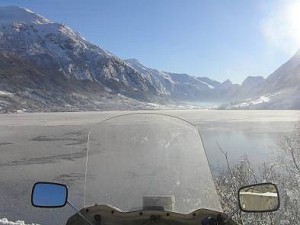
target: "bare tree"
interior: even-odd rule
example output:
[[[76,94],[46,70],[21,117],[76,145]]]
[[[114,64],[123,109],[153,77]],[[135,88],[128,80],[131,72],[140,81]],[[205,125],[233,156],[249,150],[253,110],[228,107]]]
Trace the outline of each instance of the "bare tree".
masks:
[[[281,203],[282,211],[285,211],[281,215],[284,220],[289,224],[300,224],[300,215],[299,211],[300,205],[300,123],[295,126],[295,127],[293,132],[289,135],[283,137],[278,144],[278,158],[277,160],[279,169],[277,171],[278,182],[280,183],[281,191]]]
[[[221,201],[221,205],[226,213],[231,214],[236,211],[238,212],[233,217],[234,220],[243,225],[254,224],[258,225],[277,224],[295,225],[300,223],[300,138],[300,122],[291,134],[283,137],[278,144],[278,158],[273,162],[265,162],[260,165],[254,167],[246,156],[242,157],[238,162],[234,163],[230,162],[230,158],[227,153],[223,150],[221,146],[217,143],[226,163],[226,167],[215,177],[215,182]],[[237,194],[240,187],[246,185],[260,182],[271,182],[276,183],[279,189],[281,206],[279,212],[259,214],[249,214],[237,211],[238,203],[238,198]]]
[[[218,143],[217,143],[222,154],[223,154],[226,164],[226,168],[218,173],[220,174],[215,178],[215,182],[217,189],[221,202],[223,209],[227,214],[234,214],[232,218],[240,224],[245,225],[251,224],[258,225],[262,225],[279,224],[280,218],[273,213],[265,213],[261,214],[249,213],[244,213],[238,209],[238,191],[240,187],[251,184],[269,181],[270,182],[276,182],[275,164],[271,163],[264,162],[255,170],[251,164],[247,156],[243,156],[236,164],[231,163],[228,154],[222,148]]]

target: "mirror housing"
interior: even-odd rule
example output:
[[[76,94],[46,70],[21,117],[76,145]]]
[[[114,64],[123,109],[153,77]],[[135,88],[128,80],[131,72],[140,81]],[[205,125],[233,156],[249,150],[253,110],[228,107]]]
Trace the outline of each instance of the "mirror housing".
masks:
[[[63,185],[63,184],[47,182],[39,182],[35,183],[32,189],[31,201],[32,205],[36,207],[47,208],[56,208],[63,207],[66,205],[68,197],[68,190],[67,186]]]
[[[278,210],[280,205],[279,197],[279,193],[276,185],[271,183],[260,183],[262,184],[257,184],[241,187],[238,192],[238,200],[240,209],[245,212],[272,212]]]

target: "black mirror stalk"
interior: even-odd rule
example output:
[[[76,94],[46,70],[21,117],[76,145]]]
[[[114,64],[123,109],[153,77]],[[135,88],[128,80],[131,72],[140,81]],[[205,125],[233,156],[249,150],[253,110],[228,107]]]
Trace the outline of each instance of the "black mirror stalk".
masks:
[[[68,201],[67,200],[67,204],[81,217],[90,225],[94,225],[78,210],[72,203],[71,203]]]

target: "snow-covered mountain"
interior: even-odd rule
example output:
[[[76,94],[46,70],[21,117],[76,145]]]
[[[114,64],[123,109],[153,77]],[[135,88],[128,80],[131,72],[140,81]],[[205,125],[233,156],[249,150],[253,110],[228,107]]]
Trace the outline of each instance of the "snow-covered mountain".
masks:
[[[123,60],[103,49],[89,42],[78,33],[63,24],[53,22],[24,8],[16,7],[0,7],[0,112],[10,112],[25,109],[29,111],[66,111],[116,109],[138,109],[152,107],[147,102],[171,103],[178,102],[231,102],[221,107],[230,109],[235,108],[250,109],[273,108],[300,109],[300,50],[288,61],[266,79],[262,77],[248,77],[241,85],[233,84],[229,79],[222,83],[209,78],[161,71],[147,67],[135,59]]]
[[[290,60],[289,60],[280,67],[267,78],[263,88],[265,91],[272,92],[278,92],[278,90],[289,89],[294,89],[296,85],[298,89],[300,85],[300,50],[298,50]]]
[[[300,109],[300,50],[298,50],[294,56],[275,71],[269,76],[265,79],[261,77],[249,77],[245,80],[240,88],[239,95],[228,104],[226,104],[220,108],[235,109]]]
[[[231,81],[228,80],[222,83],[214,80],[207,77],[197,77],[190,75],[186,74],[182,74],[160,71],[147,67],[141,63],[136,59],[128,59],[124,61],[132,67],[142,74],[142,75],[152,77],[153,82],[157,88],[161,88],[164,94],[169,96],[171,99],[176,100],[200,102],[203,101],[207,102],[210,101],[225,101],[229,99],[234,95],[238,88],[238,85],[234,85]]]
[[[52,22],[26,9],[18,7],[2,7],[0,10],[0,45],[1,53],[5,55],[15,57],[24,61],[34,63],[34,65],[44,70],[63,74],[67,79],[74,80],[86,80],[95,81],[122,92],[131,90],[135,91],[150,92],[156,93],[150,83],[134,70],[126,65],[123,61],[97,46],[92,44],[68,27],[62,24]]]
[[[144,101],[158,102],[163,103],[167,101],[207,102],[226,101],[236,94],[237,86],[228,81],[221,83],[206,77],[198,77],[187,75],[160,71],[146,67],[137,60],[132,59],[124,61],[105,50],[87,41],[78,33],[63,24],[53,22],[27,9],[19,7],[0,7],[0,111],[14,111],[18,109],[24,109],[32,111],[59,110],[86,110],[118,108],[133,108],[144,107]]]
[[[0,95],[2,108],[8,107],[10,101],[8,96],[2,93],[11,93],[15,96],[14,100],[20,102],[28,101],[35,98],[34,92],[39,90],[39,97],[34,100],[35,104],[39,103],[47,107],[45,103],[46,99],[50,100],[54,104],[60,100],[56,98],[55,86],[59,87],[63,87],[62,92],[74,92],[84,89],[87,97],[96,87],[99,95],[104,94],[122,95],[141,100],[149,100],[156,96],[164,95],[163,90],[154,87],[150,78],[142,75],[117,57],[84,39],[80,34],[75,32],[68,27],[62,24],[53,22],[24,8],[16,7],[0,7],[0,75],[1,83],[0,90],[2,94]],[[76,102],[76,98],[65,93],[60,97],[65,99],[68,103]],[[89,85],[92,85],[91,90],[89,90]]]

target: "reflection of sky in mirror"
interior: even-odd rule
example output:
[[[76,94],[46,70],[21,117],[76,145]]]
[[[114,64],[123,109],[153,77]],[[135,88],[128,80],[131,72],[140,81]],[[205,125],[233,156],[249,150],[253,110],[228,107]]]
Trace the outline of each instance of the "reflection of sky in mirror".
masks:
[[[67,196],[67,190],[65,186],[56,184],[40,183],[35,186],[33,196],[33,201],[34,205],[38,206],[51,207],[55,207],[62,206],[65,204]]]

